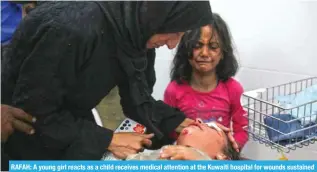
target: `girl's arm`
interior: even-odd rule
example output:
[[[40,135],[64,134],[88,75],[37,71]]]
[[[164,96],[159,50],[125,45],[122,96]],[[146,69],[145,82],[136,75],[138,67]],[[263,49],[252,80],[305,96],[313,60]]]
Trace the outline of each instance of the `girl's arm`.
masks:
[[[243,115],[246,113],[243,109],[241,105],[236,104],[235,107],[233,107],[234,110],[232,114],[232,118],[234,137],[239,146],[240,149],[242,149],[248,140],[248,133],[245,128],[246,127],[248,126],[248,119]]]
[[[248,140],[248,133],[246,129],[244,128],[248,126],[248,119],[244,116],[245,114],[246,113],[241,104],[241,97],[244,91],[242,85],[234,79],[230,79],[231,81],[228,88],[231,100],[231,113],[232,119],[231,117],[234,135],[233,135],[236,141],[239,145],[240,149],[242,149]]]

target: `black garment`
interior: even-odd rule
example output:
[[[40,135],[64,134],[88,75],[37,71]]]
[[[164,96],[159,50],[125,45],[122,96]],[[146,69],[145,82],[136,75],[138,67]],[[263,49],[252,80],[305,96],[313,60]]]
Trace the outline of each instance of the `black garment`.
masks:
[[[193,2],[179,2],[175,1],[153,2],[143,1],[145,2],[125,2],[121,3],[115,2],[104,2],[99,4],[106,17],[110,22],[115,33],[114,35],[118,50],[117,57],[121,65],[127,76],[127,80],[124,84],[124,88],[122,89],[122,85],[119,85],[119,89],[126,91],[123,102],[128,102],[134,107],[132,112],[129,108],[129,113],[133,113],[139,116],[140,122],[146,126],[155,133],[156,136],[161,140],[164,134],[155,126],[159,125],[163,119],[167,119],[170,114],[167,116],[157,115],[153,112],[157,110],[156,106],[157,102],[151,97],[151,89],[153,85],[149,85],[146,74],[148,65],[152,63],[148,60],[154,60],[155,56],[147,56],[145,45],[147,40],[155,33],[168,33],[184,31],[206,25],[211,22],[211,10],[209,5],[209,1]]]
[[[122,100],[121,102],[126,115],[140,122],[158,135],[166,135],[173,131],[184,119],[184,115],[160,101],[156,101],[150,96],[155,82],[155,73],[154,69],[155,51],[145,49],[146,40],[155,33],[174,31],[184,31],[191,28],[201,26],[211,22],[211,13],[208,1],[202,2],[155,2],[63,2],[47,2],[32,10],[21,23],[16,32],[2,62],[2,102],[22,109],[37,118],[35,126],[36,132],[35,136],[28,136],[22,133],[16,132],[10,137],[6,145],[5,150],[11,158],[28,160],[33,159],[100,159],[110,143],[113,134],[111,130],[100,127],[95,124],[91,111],[114,86],[118,85]],[[136,72],[135,68],[139,69],[145,68]],[[131,63],[136,64],[131,67]]]
[[[10,158],[9,157],[4,151],[4,144],[5,143],[1,142],[1,171],[9,171],[9,165],[8,163]]]

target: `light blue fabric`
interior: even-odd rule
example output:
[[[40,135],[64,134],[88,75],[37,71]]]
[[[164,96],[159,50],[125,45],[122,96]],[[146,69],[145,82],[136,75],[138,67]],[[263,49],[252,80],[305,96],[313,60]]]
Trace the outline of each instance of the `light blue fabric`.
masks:
[[[11,39],[17,27],[22,19],[22,5],[6,1],[1,1],[1,44],[5,44],[9,42]]]
[[[278,100],[280,105],[285,108],[291,108],[302,105],[309,102],[316,101],[317,99],[317,85],[312,85],[314,86],[309,87],[295,95],[295,94],[283,96],[278,96],[274,99]],[[304,126],[309,125],[312,123],[316,123],[317,121],[317,102],[314,102],[314,103],[303,106],[282,113],[288,113],[292,115],[295,119],[299,119],[300,120],[302,125]]]

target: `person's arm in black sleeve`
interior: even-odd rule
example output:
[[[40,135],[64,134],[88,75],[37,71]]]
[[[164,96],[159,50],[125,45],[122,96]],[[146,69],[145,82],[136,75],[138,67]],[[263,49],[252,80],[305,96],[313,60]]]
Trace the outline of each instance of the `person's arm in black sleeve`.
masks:
[[[184,114],[177,109],[173,108],[162,101],[156,101],[153,99],[155,102],[154,109],[154,115],[158,115],[162,117],[162,120],[158,127],[166,136],[170,134],[172,132],[176,130],[176,128],[180,126],[185,119],[186,118]],[[152,94],[154,86],[156,81],[155,62],[156,55],[155,53],[155,49],[152,49],[148,50],[147,55],[148,65],[145,73],[149,89],[150,89],[150,93]]]
[[[166,137],[184,122],[186,117],[183,113],[174,108],[173,108],[161,101],[157,101],[152,98],[154,102],[153,115],[154,113],[156,119],[160,119],[160,122],[157,127],[163,132]],[[132,102],[132,100],[130,96],[129,88],[128,84],[124,83],[118,85],[119,89],[119,93],[121,98],[121,104],[125,115],[133,119],[139,121],[143,121],[139,119],[137,114],[136,109],[131,102]],[[149,50],[148,53],[147,57],[148,61],[148,66],[145,72],[148,85],[149,88],[151,92],[150,92],[152,95],[153,88],[156,81],[155,68],[154,69],[155,59],[155,51],[153,50]]]
[[[164,133],[165,136],[167,136],[173,132],[178,130],[176,129],[180,127],[181,127],[182,123],[184,122],[186,118],[185,114],[177,109],[170,106],[159,100],[160,101],[155,101],[153,112],[155,116],[156,115],[162,116],[159,126],[158,126],[160,130]]]
[[[185,118],[186,118],[184,114],[176,109],[173,108],[161,101],[155,101],[152,97],[154,104],[152,105],[154,105],[152,110],[153,114],[152,119],[151,119],[153,124],[163,133],[164,137],[159,139],[160,138],[154,137],[152,140],[152,146],[148,149],[158,149],[164,145],[171,144],[175,141],[171,138],[169,138],[169,135],[178,128],[185,122],[186,122]],[[144,125],[141,121],[142,121],[142,116],[147,114],[137,114],[136,107],[131,103],[132,101],[130,94],[128,85],[126,84],[120,84],[118,85],[119,89],[119,93],[121,98],[121,103],[124,114],[128,117]],[[151,128],[147,128],[147,133],[151,133],[154,131],[148,130]],[[153,121],[153,118],[155,118],[155,121]]]
[[[74,33],[71,29],[67,29],[62,26],[50,24],[49,27],[36,28],[39,30],[34,30],[34,35],[30,36],[30,39],[35,38],[41,38],[35,41],[33,50],[26,58],[21,66],[18,79],[17,80],[12,99],[13,105],[22,109],[36,117],[37,121],[35,125],[36,131],[35,135],[46,148],[56,149],[65,151],[63,159],[100,159],[107,150],[113,135],[112,131],[101,127],[90,121],[84,120],[76,116],[66,109],[64,100],[67,90],[62,78],[66,76],[71,77],[76,77],[75,66],[80,60],[76,59],[84,53],[78,48],[85,44],[84,34]],[[67,67],[60,67],[66,63]]]

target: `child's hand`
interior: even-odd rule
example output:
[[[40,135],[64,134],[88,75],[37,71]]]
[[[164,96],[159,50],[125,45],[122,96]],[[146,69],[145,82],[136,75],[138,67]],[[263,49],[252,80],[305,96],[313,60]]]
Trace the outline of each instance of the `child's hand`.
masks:
[[[232,134],[230,129],[224,126],[223,125],[216,122],[215,122],[217,126],[221,129],[226,133],[227,133],[227,135],[232,144],[234,149],[238,152],[240,152],[239,146],[235,140]]]
[[[234,149],[238,152],[240,152],[239,146],[235,140],[232,134],[231,135],[231,130],[228,128],[219,123],[215,122],[214,122],[223,132],[227,133],[228,138],[232,144]],[[202,120],[199,117],[198,119],[197,117],[196,122],[204,124]],[[205,125],[207,125],[206,123]]]

